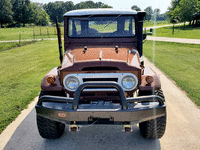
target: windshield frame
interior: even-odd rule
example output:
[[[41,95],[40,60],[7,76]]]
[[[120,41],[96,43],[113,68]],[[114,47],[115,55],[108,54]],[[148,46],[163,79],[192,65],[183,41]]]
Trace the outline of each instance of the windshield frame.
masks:
[[[102,14],[100,15],[91,15],[75,16],[71,16],[67,17],[67,32],[65,36],[68,38],[73,39],[81,38],[79,39],[88,38],[135,38],[137,35],[137,29],[136,25],[137,25],[136,21],[137,21],[136,15],[129,14],[125,15],[127,14],[119,14],[115,15],[117,14],[110,15],[112,14],[106,15],[102,15]],[[128,36],[96,36],[98,37],[94,36],[89,37],[85,36],[76,36],[78,37],[71,36],[69,35],[70,25],[69,20],[72,18],[80,18],[80,21],[82,17],[84,21],[84,18],[86,18],[86,20],[90,20],[93,17],[113,17],[114,19],[110,21],[110,23],[108,23],[108,24],[112,23],[115,20],[121,17],[126,17],[124,18],[132,17],[134,20],[134,30],[132,29],[135,33],[136,34],[131,33],[134,35]],[[105,29],[107,26],[107,25],[107,23],[104,27]]]

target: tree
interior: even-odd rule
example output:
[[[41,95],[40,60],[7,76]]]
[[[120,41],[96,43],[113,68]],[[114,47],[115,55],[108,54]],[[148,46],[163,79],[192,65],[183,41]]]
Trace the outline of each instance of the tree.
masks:
[[[81,2],[77,4],[76,4],[74,8],[77,9],[81,9],[96,8],[112,8],[112,7],[108,5],[101,2],[94,3],[93,1],[84,1],[86,2]]]
[[[40,25],[44,26],[48,24],[49,22],[49,16],[44,9],[41,9],[43,8],[39,5],[34,3],[31,3],[31,20],[30,22],[35,24],[36,25]]]
[[[171,5],[169,8],[168,6],[168,10],[166,14],[170,20],[170,22],[174,21],[175,19],[179,19],[179,12],[180,4],[179,4],[181,0],[173,0],[171,1]]]
[[[144,11],[146,11],[146,18],[145,16],[146,20],[150,21],[151,19],[151,17],[153,13],[152,7],[151,6],[147,7]]]
[[[180,10],[179,8],[180,16],[181,21],[185,22],[187,21],[191,22],[190,23],[191,26],[192,17],[198,10],[198,0],[181,0],[179,4],[180,4]]]
[[[50,17],[51,22],[54,22],[54,24],[58,15],[58,20],[59,22],[63,22],[63,16],[66,12],[74,9],[78,9],[93,8],[112,8],[112,7],[105,4],[101,2],[94,3],[93,1],[89,1],[81,2],[77,4],[74,7],[74,3],[72,1],[68,1],[64,3],[65,2],[59,1],[55,1],[57,2],[51,2],[47,4],[45,4],[43,8],[45,9],[47,13]]]
[[[28,24],[31,18],[31,11],[30,0],[12,0],[13,4],[13,10],[12,8],[14,15],[13,13],[14,22],[15,20],[17,24],[23,23],[23,25],[24,27],[27,22]]]
[[[57,2],[52,3],[54,2],[50,2],[47,4],[45,4],[43,8],[45,9],[47,13],[50,17],[51,22],[54,22],[55,23],[58,15],[58,22],[63,22],[63,17],[64,13],[65,13],[70,10],[74,9],[74,5],[73,2],[69,1],[64,3],[63,1],[55,1]]]
[[[141,11],[141,9],[136,5],[134,5],[130,8],[133,10],[137,11]]]
[[[12,3],[11,5],[10,0],[0,0],[0,28],[2,28],[2,25],[6,23],[11,23],[13,21],[12,14],[13,14],[12,9]]]
[[[153,12],[154,14],[155,18],[156,16],[156,21],[160,15],[160,9],[156,8],[156,10],[155,8]]]

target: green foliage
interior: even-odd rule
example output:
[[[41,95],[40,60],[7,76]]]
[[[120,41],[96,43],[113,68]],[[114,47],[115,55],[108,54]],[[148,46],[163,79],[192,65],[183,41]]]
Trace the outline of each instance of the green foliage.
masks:
[[[192,15],[196,13],[197,11],[198,0],[181,0],[179,4],[180,4],[180,9],[179,9],[181,21],[185,22],[187,21],[191,21],[192,19]]]
[[[11,5],[10,0],[0,0],[0,28],[1,28],[3,24],[10,23],[12,23],[13,19],[12,14],[13,16],[12,7],[12,3]]]
[[[56,23],[56,20],[58,16],[58,22],[63,22],[64,17],[63,19],[64,12],[65,14],[68,11],[72,10],[74,7],[74,5],[72,1],[65,2],[61,1],[57,1],[55,2],[49,2],[48,4],[44,4],[43,8],[45,9],[47,13],[50,17],[50,21],[54,23]]]
[[[134,5],[130,8],[133,10],[137,11],[141,11],[141,9],[136,5]]]
[[[13,0],[13,7],[12,11],[14,12],[13,17],[17,24],[23,23],[23,25],[24,27],[26,23],[28,23],[31,18],[31,11],[30,0]]]
[[[96,2],[96,3],[92,1],[89,1],[81,2],[75,5],[74,4],[72,1],[62,2],[64,1],[58,1],[54,2],[49,2],[49,3],[44,5],[44,9],[45,9],[47,13],[50,17],[51,22],[56,23],[57,16],[58,18],[58,22],[63,22],[64,19],[63,16],[65,13],[71,10],[78,9],[95,8],[112,8],[112,7],[105,4],[101,2]]]
[[[101,2],[98,2],[96,3],[92,1],[84,1],[86,2],[81,2],[75,5],[74,8],[75,9],[81,9],[96,8],[112,8],[112,7],[105,4]]]
[[[198,0],[174,0],[171,2],[171,6],[168,9],[167,15],[170,19],[171,22],[175,21],[179,20],[177,21],[182,21],[184,22],[189,21],[191,25],[192,17],[193,15],[199,13],[200,13],[200,8],[199,10],[200,1]]]
[[[180,43],[158,42],[156,40],[155,45],[155,56],[154,54],[155,65],[161,69],[163,71],[173,80],[174,80],[177,85],[188,94],[189,97],[199,106],[200,106],[200,82],[199,78],[200,72],[199,67],[200,69],[200,62],[199,60],[200,56],[200,52],[199,45],[186,44]],[[144,55],[151,61],[153,61],[153,41],[146,41],[144,45]]]
[[[48,25],[48,24],[50,20],[49,21],[49,16],[46,12],[45,10],[44,10],[39,6],[37,4],[31,3],[31,21],[29,22],[33,23],[38,26],[43,26]]]
[[[145,19],[149,21],[150,21],[153,13],[152,7],[150,6],[148,7],[144,10],[146,13]]]
[[[13,121],[19,115],[23,109],[25,109],[30,102],[39,94],[41,81],[44,75],[50,71],[53,67],[59,66],[59,58],[57,41],[44,41],[42,42],[37,42],[34,44],[27,45],[22,47],[0,52],[0,75],[1,73],[0,80],[0,115],[0,133],[5,129],[7,125]]]

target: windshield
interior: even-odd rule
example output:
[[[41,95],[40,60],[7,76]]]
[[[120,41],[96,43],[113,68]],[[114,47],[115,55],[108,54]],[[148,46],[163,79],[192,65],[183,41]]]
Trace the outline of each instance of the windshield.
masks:
[[[113,16],[98,16],[78,17],[70,17],[68,23],[68,36],[71,37],[131,37],[135,36],[135,20],[133,16],[125,16],[119,15],[115,15]]]

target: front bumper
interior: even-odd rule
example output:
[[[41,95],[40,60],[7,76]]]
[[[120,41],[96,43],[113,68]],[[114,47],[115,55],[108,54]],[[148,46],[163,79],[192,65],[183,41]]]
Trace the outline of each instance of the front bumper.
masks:
[[[39,115],[49,119],[65,123],[69,123],[76,120],[77,123],[86,123],[94,121],[98,118],[98,119],[103,120],[104,123],[110,123],[117,124],[129,122],[137,123],[149,120],[166,115],[166,107],[164,99],[162,97],[154,95],[148,96],[144,96],[133,98],[126,98],[123,90],[120,85],[114,82],[87,82],[81,85],[80,85],[78,89],[76,90],[75,95],[73,99],[64,97],[52,96],[43,96],[39,98],[36,108],[37,115]],[[101,87],[108,88],[115,88],[119,91],[120,97],[120,103],[116,104],[116,103],[100,101],[96,102],[92,102],[89,104],[79,104],[79,99],[82,92],[84,88],[103,88]]]

